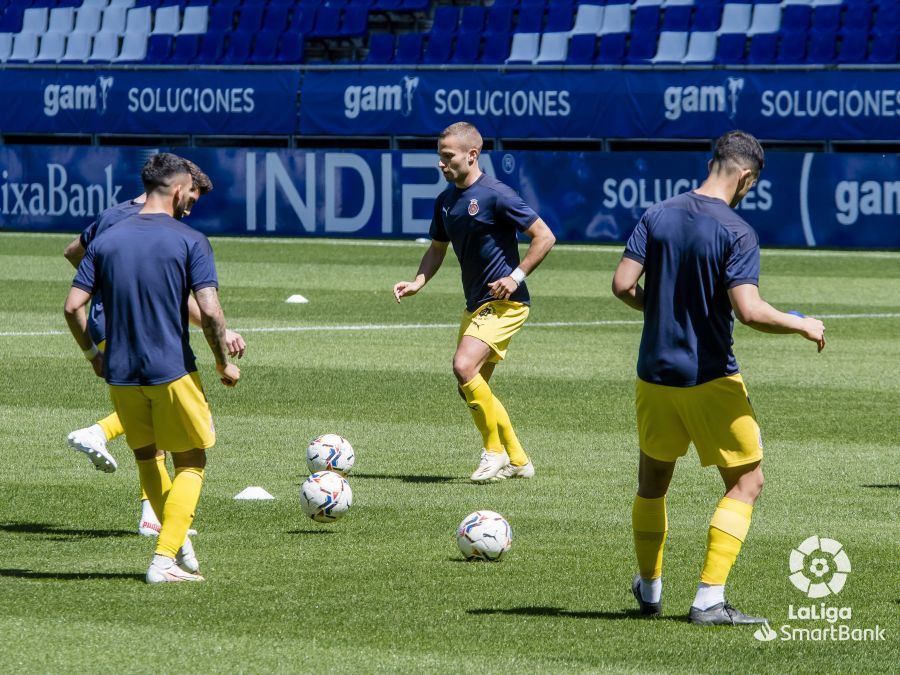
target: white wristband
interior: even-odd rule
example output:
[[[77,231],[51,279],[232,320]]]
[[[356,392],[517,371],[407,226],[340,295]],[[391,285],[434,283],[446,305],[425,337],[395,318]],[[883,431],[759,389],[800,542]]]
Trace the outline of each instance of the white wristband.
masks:
[[[99,353],[99,348],[93,343],[90,348],[82,351],[85,357],[88,361],[93,361]]]
[[[517,282],[517,284],[521,285],[523,281],[524,281],[526,277],[526,273],[519,267],[517,267],[511,272],[509,276]]]

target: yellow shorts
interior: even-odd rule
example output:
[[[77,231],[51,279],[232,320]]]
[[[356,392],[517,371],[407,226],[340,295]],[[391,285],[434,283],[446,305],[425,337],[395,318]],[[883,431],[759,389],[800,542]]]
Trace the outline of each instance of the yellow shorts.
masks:
[[[527,319],[529,312],[528,305],[516,302],[504,301],[490,301],[480,306],[473,312],[464,311],[460,325],[458,336],[458,344],[466,334],[489,345],[493,353],[487,361],[496,363],[504,359],[512,336],[520,329]]]
[[[109,385],[111,400],[125,430],[127,442],[130,448],[137,449],[155,444],[158,449],[174,452],[181,452],[197,448],[211,448],[215,443],[215,431],[210,410],[197,372],[193,372],[166,384],[147,386],[129,386]]]
[[[686,453],[690,443],[695,444],[702,466],[716,465],[722,467],[737,466],[759,461],[764,456],[760,431],[741,374],[719,378],[693,387],[676,387],[654,384],[638,379],[636,386],[636,407],[640,448],[647,456],[660,461],[673,462]]]

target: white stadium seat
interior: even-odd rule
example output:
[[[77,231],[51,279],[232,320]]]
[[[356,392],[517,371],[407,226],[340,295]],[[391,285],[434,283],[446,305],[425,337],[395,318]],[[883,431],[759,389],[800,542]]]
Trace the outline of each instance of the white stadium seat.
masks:
[[[135,34],[148,35],[151,31],[151,25],[152,15],[150,7],[141,7],[127,10],[127,19],[124,34]]]
[[[122,45],[120,54],[113,60],[118,61],[142,61],[146,56],[148,40],[148,36],[144,34],[134,33],[126,33]]]
[[[724,4],[721,23],[718,34],[735,33],[746,33],[750,25],[752,10],[753,5],[747,4]]]
[[[78,33],[77,32],[68,36],[65,51],[63,56],[60,60],[64,62],[85,62],[90,56],[92,35],[85,33]]]
[[[509,57],[506,59],[506,63],[532,63],[538,54],[540,35],[539,33],[514,33]]]
[[[717,44],[717,33],[713,32],[692,32],[689,39],[687,51],[682,62],[685,63],[711,63],[715,60]]]
[[[56,62],[60,60],[64,54],[66,37],[65,34],[58,32],[50,32],[41,36],[39,50],[33,61],[47,62],[48,61]]]
[[[747,34],[751,36],[758,34],[777,32],[780,29],[782,8],[780,4],[756,4],[754,8],[752,21]]]
[[[128,9],[133,7],[135,3],[135,0],[109,0],[109,6],[119,8]]]
[[[549,32],[542,35],[539,52],[534,62],[537,63],[564,63],[568,54],[569,36],[569,32]]]
[[[19,33],[14,35],[12,50],[10,56],[10,60],[17,61],[30,61],[34,59],[37,54],[38,48],[38,36],[33,33]]]
[[[74,32],[92,34],[99,32],[101,23],[102,11],[99,7],[86,7],[84,6],[77,10],[75,19]]]
[[[650,61],[654,63],[678,63],[682,61],[686,53],[688,40],[688,32],[664,31],[660,33],[656,56]]]
[[[30,8],[25,10],[23,17],[23,25],[20,33],[27,33],[40,34],[46,32],[47,28],[49,12],[48,8]]]
[[[661,7],[663,4],[664,0],[635,0],[631,6],[633,10],[641,7],[646,7],[650,6]]]
[[[81,7],[81,9],[89,8],[104,9],[108,6],[109,3],[108,0],[83,0]]]
[[[180,6],[170,6],[162,7],[156,10],[153,29],[151,34],[156,35],[162,34],[173,35],[179,32],[181,19],[180,16]]]
[[[695,4],[693,0],[666,0],[664,6],[666,8],[678,6],[691,6]]]
[[[128,10],[124,8],[110,7],[104,10],[99,33],[104,33],[113,34],[120,37],[125,32],[126,18]]]
[[[66,8],[55,8],[50,10],[48,32],[53,33],[58,33],[67,34],[72,32],[74,26],[75,12],[74,8],[68,7]]]
[[[102,32],[94,37],[90,59],[91,61],[111,61],[118,55],[119,49],[119,35],[109,32]]]
[[[578,6],[574,27],[571,31],[572,35],[587,34],[599,35],[603,25],[603,19],[605,7],[600,5],[582,5]]]
[[[9,33],[0,33],[0,62],[6,62],[10,55],[12,50],[13,34]]]
[[[631,22],[631,6],[622,4],[607,5],[604,14],[604,20],[600,35],[616,33],[626,33],[630,32]]]
[[[190,34],[202,34],[207,32],[208,24],[208,6],[191,6],[185,8],[182,26],[179,35]]]

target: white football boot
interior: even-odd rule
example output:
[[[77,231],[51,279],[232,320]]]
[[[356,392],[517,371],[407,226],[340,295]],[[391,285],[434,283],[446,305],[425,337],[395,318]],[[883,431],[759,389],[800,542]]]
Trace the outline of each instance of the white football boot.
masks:
[[[73,449],[85,454],[96,469],[108,473],[116,472],[117,462],[109,453],[106,448],[107,439],[102,429],[97,423],[89,427],[80,429],[70,433],[67,438],[68,445]]]
[[[489,452],[485,449],[483,449],[478,467],[471,476],[471,480],[478,483],[487,482],[491,480],[505,467],[509,465],[509,457],[505,451],[499,453],[493,452]]]
[[[529,479],[534,477],[535,471],[533,464],[530,461],[524,465],[518,466],[510,463],[499,471],[496,476],[491,480],[495,481],[517,478]]]
[[[185,571],[195,574],[199,572],[200,566],[199,562],[195,554],[191,540],[187,537],[184,543],[176,555],[175,560],[175,564]]]
[[[206,580],[201,575],[188,572],[177,565],[173,559],[167,564],[163,564],[151,563],[146,574],[146,583],[153,584],[173,582],[198,582]]]

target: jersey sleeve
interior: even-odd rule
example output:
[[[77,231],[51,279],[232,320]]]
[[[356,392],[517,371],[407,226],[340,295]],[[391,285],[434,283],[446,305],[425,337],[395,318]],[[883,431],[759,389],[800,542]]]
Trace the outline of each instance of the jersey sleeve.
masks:
[[[432,221],[429,230],[429,235],[432,240],[443,242],[449,242],[450,238],[446,230],[444,223],[442,209],[444,195],[442,193],[435,201]]]
[[[747,226],[737,234],[729,252],[725,267],[725,282],[728,289],[739,285],[748,284],[758,285],[760,270],[760,254],[757,234],[751,227]]]
[[[646,254],[647,240],[649,228],[648,222],[650,217],[648,212],[645,212],[634,229],[626,244],[625,250],[623,256],[631,259],[642,264],[645,262]]]
[[[194,242],[189,251],[188,265],[189,283],[191,289],[195,292],[204,288],[218,288],[217,274],[211,245],[206,237],[202,237]]]
[[[95,265],[96,250],[94,246],[89,245],[73,279],[72,286],[79,288],[84,291],[93,295],[95,291],[97,275]]]
[[[519,194],[510,189],[499,194],[497,201],[497,214],[504,220],[512,224],[518,230],[522,232],[526,231],[538,218],[538,214],[523,200]]]
[[[91,242],[95,239],[100,222],[99,218],[94,221],[86,228],[82,232],[79,238],[81,244],[84,249],[87,249]]]

